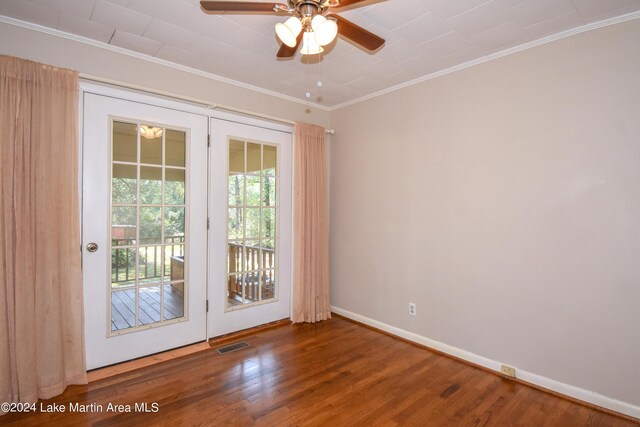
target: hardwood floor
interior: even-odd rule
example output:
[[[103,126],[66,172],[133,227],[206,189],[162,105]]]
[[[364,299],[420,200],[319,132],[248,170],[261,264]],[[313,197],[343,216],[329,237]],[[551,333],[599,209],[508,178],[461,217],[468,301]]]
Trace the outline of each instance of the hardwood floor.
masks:
[[[42,403],[46,406],[56,403],[67,407],[67,413],[8,414],[0,418],[0,424],[27,426],[54,425],[58,426],[107,425],[130,426],[156,425],[321,426],[371,425],[436,426],[502,426],[507,425],[540,426],[630,426],[639,424],[546,393],[470,366],[463,363],[339,318],[314,325],[282,325],[241,337],[252,347],[222,355],[211,349],[93,382],[86,386],[71,386],[63,395]],[[106,412],[108,403],[130,405],[145,403],[159,405],[156,413],[122,413]],[[84,413],[69,413],[69,403],[102,405],[104,412]]]

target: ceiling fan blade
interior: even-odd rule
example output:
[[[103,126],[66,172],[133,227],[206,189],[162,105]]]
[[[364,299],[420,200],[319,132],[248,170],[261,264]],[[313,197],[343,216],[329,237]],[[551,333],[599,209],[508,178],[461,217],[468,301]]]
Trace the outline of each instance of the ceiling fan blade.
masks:
[[[368,0],[340,0],[338,5],[332,7],[337,8],[341,8],[346,7],[359,3],[366,1]]]
[[[374,51],[381,47],[385,42],[385,40],[357,25],[335,14],[330,14],[325,17],[331,18],[337,21],[338,33],[342,36],[348,39],[370,51]]]
[[[294,47],[290,47],[282,42],[280,49],[277,53],[277,58],[289,58],[294,56],[297,51],[303,36],[304,31],[301,31],[297,37],[297,41],[295,46]]]
[[[211,12],[242,12],[265,13],[276,13],[274,9],[277,5],[274,3],[250,2],[240,1],[201,1],[200,3],[202,8],[206,11]]]

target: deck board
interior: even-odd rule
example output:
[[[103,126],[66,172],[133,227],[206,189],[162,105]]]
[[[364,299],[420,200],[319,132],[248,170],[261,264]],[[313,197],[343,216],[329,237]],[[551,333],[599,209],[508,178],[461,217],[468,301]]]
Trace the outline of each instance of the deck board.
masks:
[[[139,315],[142,323],[143,317],[140,312],[144,312],[147,320],[144,324],[153,323],[160,321],[160,293],[159,288],[141,288],[139,295]],[[158,289],[158,291],[154,293],[154,289]],[[158,300],[154,301],[157,296]],[[149,302],[153,300],[153,304]],[[153,306],[157,304],[157,308]]]
[[[126,326],[120,329],[124,329],[130,327],[135,326],[135,309],[133,304],[130,304],[122,300],[121,296],[123,293],[123,291],[112,292],[112,314],[115,309],[118,312],[126,323]],[[112,320],[115,320],[113,314],[112,316]]]
[[[132,289],[123,292],[119,297],[129,306],[131,310],[135,313],[135,291]],[[138,320],[141,325],[145,325],[153,322],[153,320],[139,305],[138,310]]]
[[[177,291],[172,291],[171,285],[165,285],[164,292],[164,301],[165,307],[164,316],[165,320],[182,317],[184,315],[184,311],[183,296],[177,293]]]
[[[116,331],[125,329],[135,327],[135,289],[128,289],[114,292],[111,304],[111,317],[112,331]],[[145,291],[146,288],[141,288],[140,296],[139,311],[140,323],[143,325],[160,321],[160,292],[155,292]],[[176,292],[167,291],[169,286],[165,287],[164,299],[165,307],[164,320],[170,320],[176,318],[184,317],[184,303],[183,296]]]
[[[112,331],[129,328],[130,324],[124,317],[116,305],[112,302],[111,318],[112,326]]]

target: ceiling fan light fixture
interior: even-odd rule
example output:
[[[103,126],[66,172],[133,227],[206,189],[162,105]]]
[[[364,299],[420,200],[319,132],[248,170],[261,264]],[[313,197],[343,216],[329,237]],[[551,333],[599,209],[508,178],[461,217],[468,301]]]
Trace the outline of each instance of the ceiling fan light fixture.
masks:
[[[318,44],[322,46],[328,45],[330,43],[334,40],[337,34],[338,29],[336,21],[331,20],[327,20],[323,15],[317,15],[313,17],[311,24],[313,30],[315,34],[315,38]]]
[[[159,127],[153,127],[145,125],[140,125],[140,135],[145,138],[148,139],[153,139],[161,137],[163,133],[163,129]]]
[[[306,31],[303,35],[303,43],[302,48],[300,52],[303,55],[313,55],[322,53],[324,50],[321,45],[317,42],[314,31]]]
[[[366,51],[374,54],[385,44],[385,40],[373,33],[340,16],[340,8],[347,7],[352,8],[364,6],[371,1],[365,0],[289,0],[279,3],[271,3],[264,0],[249,1],[227,0],[201,0],[200,5],[202,10],[208,13],[237,14],[265,14],[278,15],[282,13],[287,13],[286,22],[280,22],[274,26],[280,46],[275,56],[279,59],[290,59],[298,52],[299,45],[304,44],[304,55],[311,55],[323,52],[322,46],[327,46],[334,42],[338,33],[344,38]],[[303,35],[305,40],[303,44]]]
[[[300,20],[296,17],[291,17],[284,23],[277,23],[275,26],[275,30],[278,37],[283,43],[290,47],[295,47],[297,43],[297,37],[302,29],[302,24]]]

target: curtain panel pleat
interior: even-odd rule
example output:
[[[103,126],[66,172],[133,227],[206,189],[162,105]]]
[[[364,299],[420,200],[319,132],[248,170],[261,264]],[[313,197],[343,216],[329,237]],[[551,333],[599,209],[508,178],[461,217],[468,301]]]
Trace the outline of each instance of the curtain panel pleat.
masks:
[[[302,123],[296,123],[295,128],[294,169],[294,273],[292,319],[294,323],[306,322],[313,323],[331,318],[329,284],[329,244],[327,166],[324,128]]]
[[[78,185],[78,112],[79,88],[78,73],[16,58],[0,55],[0,187],[2,194],[0,201],[0,402],[33,402],[60,394],[70,384],[86,384],[84,338]]]

